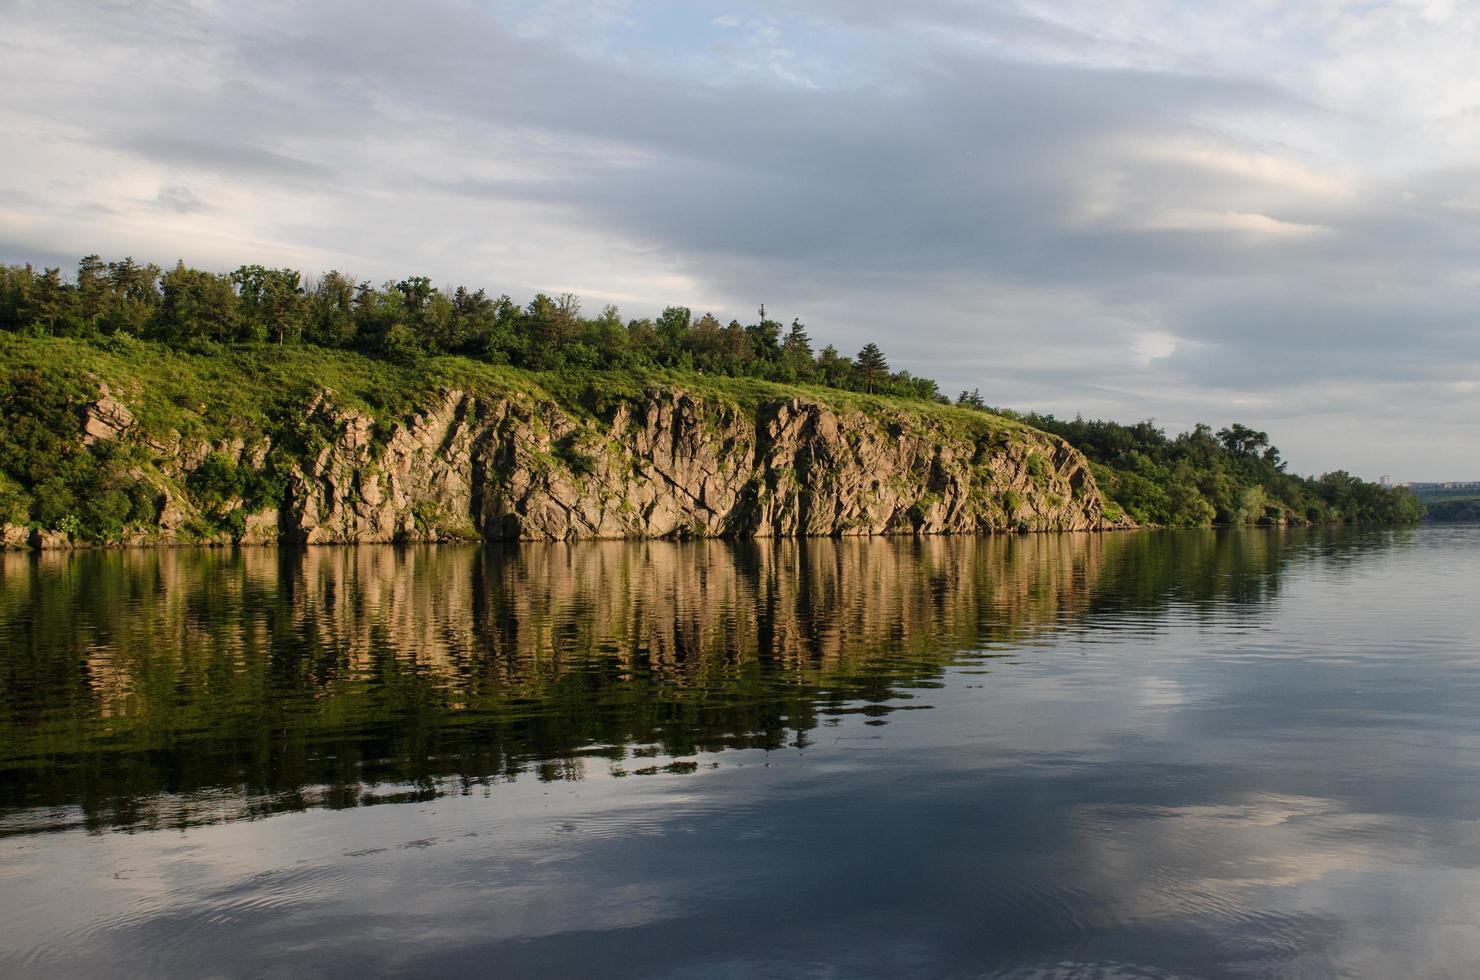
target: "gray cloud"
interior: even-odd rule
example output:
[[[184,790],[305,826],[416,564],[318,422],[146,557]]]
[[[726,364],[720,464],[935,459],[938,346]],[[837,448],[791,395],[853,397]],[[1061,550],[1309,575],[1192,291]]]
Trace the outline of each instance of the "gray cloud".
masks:
[[[188,214],[211,210],[209,206],[196,197],[188,187],[178,186],[162,187],[155,199],[156,206],[162,209],[176,212],[182,214]]]
[[[333,172],[329,167],[312,163],[241,141],[219,141],[179,136],[168,132],[148,132],[136,134],[132,133],[106,142],[109,146],[134,152],[152,162],[175,168],[206,170],[219,174],[234,176],[244,175],[269,179],[330,178]]]
[[[211,261],[279,261],[379,275],[413,270],[514,293],[569,287],[641,315],[674,301],[744,317],[762,300],[845,348],[876,338],[899,366],[938,378],[949,390],[980,385],[997,404],[1164,419],[1171,426],[1239,418],[1270,429],[1299,469],[1347,468],[1417,477],[1465,476],[1435,454],[1480,448],[1476,433],[1435,422],[1476,406],[1480,351],[1472,310],[1480,275],[1469,258],[1480,243],[1480,173],[1466,163],[1477,120],[1454,108],[1438,123],[1411,106],[1400,69],[1378,99],[1361,73],[1364,32],[1317,21],[1301,30],[1330,31],[1329,62],[1308,63],[1306,38],[1247,21],[1193,21],[1173,10],[1110,22],[1075,6],[843,3],[826,0],[805,6],[659,9],[576,3],[534,14],[509,5],[286,4],[215,11],[159,2],[144,23],[127,7],[61,4],[15,10],[15,56],[0,76],[37,94],[6,136],[27,146],[0,182],[11,216],[0,230],[9,257],[114,249],[168,262],[171,250]],[[36,220],[63,191],[118,210],[104,223]],[[1376,438],[1353,391],[1382,389],[1388,414]],[[102,87],[121,64],[131,66],[125,93]],[[159,230],[128,199],[180,222]]]

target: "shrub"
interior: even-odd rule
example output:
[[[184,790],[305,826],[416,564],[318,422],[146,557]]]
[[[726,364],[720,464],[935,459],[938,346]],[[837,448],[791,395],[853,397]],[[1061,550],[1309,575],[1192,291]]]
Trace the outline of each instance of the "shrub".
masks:
[[[209,454],[198,468],[187,477],[187,485],[199,506],[204,510],[211,511],[219,509],[226,502],[242,497],[245,489],[245,475],[233,460],[221,452]]]
[[[1035,452],[1030,452],[1026,460],[1026,469],[1035,484],[1041,486],[1048,476],[1046,462]]]
[[[34,487],[32,494],[31,519],[41,527],[58,529],[62,520],[70,516],[75,520],[76,501],[71,491],[63,480],[57,477],[52,477],[41,482]]]
[[[133,502],[128,494],[119,489],[107,489],[89,496],[82,502],[80,515],[81,525],[88,537],[106,540],[119,538],[133,508]]]

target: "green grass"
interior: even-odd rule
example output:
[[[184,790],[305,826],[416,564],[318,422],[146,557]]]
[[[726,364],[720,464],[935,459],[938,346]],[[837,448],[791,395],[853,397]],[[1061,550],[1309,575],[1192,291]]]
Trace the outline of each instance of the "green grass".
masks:
[[[857,411],[874,418],[933,423],[952,435],[979,439],[982,435],[1037,432],[1021,422],[979,411],[906,398],[858,393],[815,385],[788,385],[756,379],[657,369],[634,372],[533,372],[452,356],[428,358],[410,367],[350,352],[303,346],[207,346],[193,352],[124,337],[89,340],[23,337],[5,333],[0,336],[0,369],[59,369],[105,381],[135,411],[142,429],[158,435],[173,430],[185,437],[211,441],[274,427],[282,412],[299,409],[321,389],[332,389],[336,405],[368,413],[381,422],[402,419],[444,387],[489,395],[521,395],[555,402],[568,412],[589,417],[606,413],[617,404],[641,400],[652,389],[682,388],[699,398],[750,412],[765,404],[799,398],[824,404],[841,413]]]
[[[299,345],[203,345],[189,350],[120,336],[89,339],[50,338],[0,334],[0,391],[10,392],[11,411],[0,419],[0,521],[67,530],[90,541],[114,541],[155,523],[167,497],[185,495],[200,512],[186,528],[204,537],[240,535],[245,515],[281,503],[290,473],[334,438],[331,423],[305,411],[320,391],[332,391],[332,404],[373,420],[371,452],[377,452],[397,426],[448,389],[472,393],[485,402],[505,398],[528,407],[547,401],[577,420],[609,419],[621,406],[643,402],[654,392],[688,391],[705,417],[753,417],[765,408],[796,400],[826,405],[839,415],[862,414],[888,433],[977,444],[978,454],[1010,443],[1048,438],[1025,424],[1003,416],[921,400],[676,370],[534,372],[453,356],[426,358],[409,366],[352,352]],[[132,438],[83,448],[80,440],[84,407],[96,397],[101,382],[135,415]],[[601,462],[586,437],[567,436],[544,451],[529,446],[528,461],[569,472],[578,483],[597,471]],[[271,450],[261,467],[239,466],[233,452],[211,454],[183,478],[176,467],[161,464],[173,450],[197,459],[212,446],[259,443],[270,436]],[[427,527],[445,525],[446,515],[418,514]],[[1029,464],[1041,473],[1045,461],[1035,453]],[[529,423],[540,432],[545,422],[537,412]]]

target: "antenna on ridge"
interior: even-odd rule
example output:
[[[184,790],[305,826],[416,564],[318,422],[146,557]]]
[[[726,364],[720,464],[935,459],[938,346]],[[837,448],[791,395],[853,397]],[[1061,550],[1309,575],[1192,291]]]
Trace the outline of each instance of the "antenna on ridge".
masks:
[[[766,320],[766,310],[765,305],[766,304],[762,303],[759,308],[760,323],[764,323]]]

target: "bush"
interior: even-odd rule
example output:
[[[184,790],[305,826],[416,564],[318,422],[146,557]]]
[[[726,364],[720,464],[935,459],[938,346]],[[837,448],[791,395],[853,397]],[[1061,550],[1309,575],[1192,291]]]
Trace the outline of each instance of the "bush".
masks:
[[[83,503],[80,514],[81,528],[89,538],[111,540],[119,537],[133,509],[133,502],[128,494],[118,489],[109,489],[89,496]]]
[[[395,363],[407,366],[416,365],[426,354],[420,342],[411,328],[401,323],[395,323],[388,328],[381,341],[380,350],[383,356]]]
[[[222,453],[214,452],[207,456],[201,464],[187,479],[187,485],[198,506],[207,511],[219,510],[225,503],[242,497],[245,487],[244,475],[234,460]]]
[[[57,529],[65,517],[75,516],[76,502],[74,495],[62,479],[54,477],[43,481],[35,486],[32,493],[31,520],[42,527]]]

